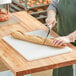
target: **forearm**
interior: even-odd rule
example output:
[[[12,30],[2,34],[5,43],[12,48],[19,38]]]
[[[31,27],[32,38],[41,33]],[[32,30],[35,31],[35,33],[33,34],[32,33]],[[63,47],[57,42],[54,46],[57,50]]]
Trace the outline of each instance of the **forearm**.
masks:
[[[48,17],[53,16],[55,17],[56,16],[57,8],[58,0],[52,0],[52,2],[49,6],[48,8],[47,15]]]
[[[56,17],[56,12],[53,10],[49,10],[47,13],[47,17],[53,16]]]
[[[50,10],[54,10],[56,13],[57,9],[57,5],[59,1],[60,0],[52,0],[52,2],[49,6],[48,8],[48,12]]]
[[[70,42],[75,42],[76,38],[76,31],[74,31],[74,32],[68,35],[67,37],[69,38]]]

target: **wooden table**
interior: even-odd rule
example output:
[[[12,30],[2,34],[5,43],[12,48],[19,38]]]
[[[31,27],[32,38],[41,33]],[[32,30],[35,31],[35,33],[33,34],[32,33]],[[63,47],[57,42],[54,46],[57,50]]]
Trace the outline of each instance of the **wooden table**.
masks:
[[[46,58],[33,61],[30,62],[25,59],[17,53],[16,53],[14,49],[9,46],[4,42],[2,41],[2,37],[9,35],[10,33],[16,30],[20,30],[24,32],[33,31],[31,30],[36,30],[40,29],[47,30],[47,29],[44,25],[28,14],[26,12],[22,11],[22,12],[13,13],[11,17],[11,20],[10,20],[6,22],[0,23],[0,57],[2,62],[13,72],[15,76],[22,76],[26,74],[29,74],[41,71],[52,69],[66,66],[71,65],[76,63],[76,47],[72,46],[74,45],[69,44],[69,45],[72,49],[73,51],[70,53],[68,53],[56,56]],[[54,36],[58,36],[57,34],[52,31],[52,35]]]

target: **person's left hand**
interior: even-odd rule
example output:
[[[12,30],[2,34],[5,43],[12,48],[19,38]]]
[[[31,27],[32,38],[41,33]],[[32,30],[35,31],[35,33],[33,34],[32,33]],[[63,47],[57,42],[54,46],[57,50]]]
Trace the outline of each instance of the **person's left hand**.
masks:
[[[68,43],[70,43],[70,41],[68,37],[66,36],[62,36],[64,37],[59,37],[54,39],[53,44],[55,46],[60,46],[64,45]]]

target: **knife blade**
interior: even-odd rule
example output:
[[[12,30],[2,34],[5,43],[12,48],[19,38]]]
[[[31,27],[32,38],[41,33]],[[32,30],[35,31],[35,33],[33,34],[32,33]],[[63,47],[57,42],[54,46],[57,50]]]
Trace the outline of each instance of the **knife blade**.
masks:
[[[43,44],[44,45],[49,35],[52,28],[52,23],[49,27],[49,28],[44,41]]]

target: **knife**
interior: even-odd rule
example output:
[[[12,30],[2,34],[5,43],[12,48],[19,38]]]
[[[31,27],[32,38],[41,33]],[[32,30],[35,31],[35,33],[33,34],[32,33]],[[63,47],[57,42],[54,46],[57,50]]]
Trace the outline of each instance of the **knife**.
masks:
[[[44,45],[49,35],[52,28],[52,23],[49,27],[48,32],[46,35],[45,39],[43,43],[43,45]]]

